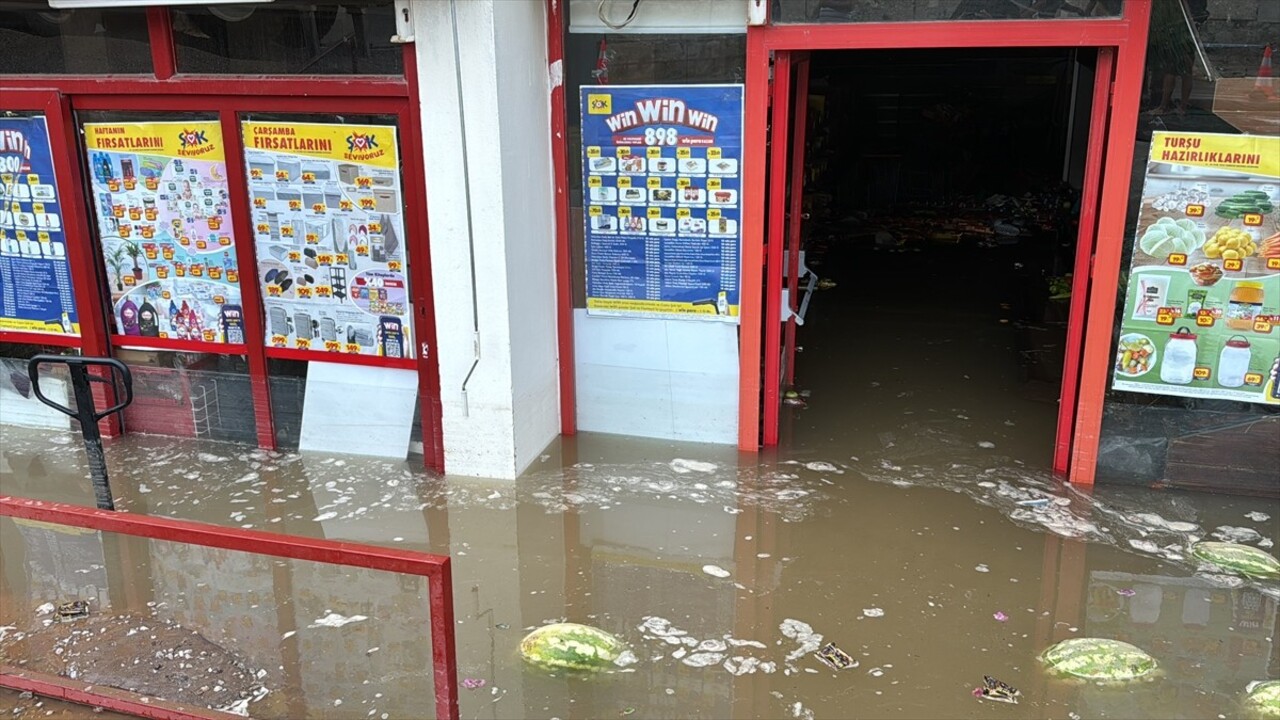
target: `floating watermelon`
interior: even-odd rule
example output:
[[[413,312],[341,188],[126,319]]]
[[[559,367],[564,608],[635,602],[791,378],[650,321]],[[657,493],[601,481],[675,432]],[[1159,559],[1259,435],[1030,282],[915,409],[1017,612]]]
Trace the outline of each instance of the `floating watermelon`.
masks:
[[[1040,658],[1051,670],[1082,679],[1101,681],[1126,681],[1139,679],[1155,671],[1157,667],[1155,659],[1137,647],[1125,642],[1110,639],[1090,638],[1071,638],[1058,643],[1045,651]]]
[[[1280,562],[1273,556],[1257,548],[1240,544],[1211,541],[1202,541],[1191,546],[1191,554],[1198,559],[1211,563],[1227,570],[1251,577],[1280,577]]]
[[[572,623],[558,623],[541,627],[528,634],[520,643],[520,652],[526,661],[543,667],[593,671],[603,669],[618,660],[626,650],[626,645],[613,635],[593,627]]]
[[[1252,710],[1265,717],[1274,718],[1280,718],[1280,680],[1251,683],[1249,687],[1246,703]]]

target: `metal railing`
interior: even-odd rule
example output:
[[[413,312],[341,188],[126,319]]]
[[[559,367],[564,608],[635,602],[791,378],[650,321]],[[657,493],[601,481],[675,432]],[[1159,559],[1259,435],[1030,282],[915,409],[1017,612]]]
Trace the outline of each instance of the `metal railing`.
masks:
[[[430,611],[430,629],[437,719],[459,719],[452,580],[450,557],[353,543],[233,528],[181,520],[134,514],[0,495],[0,515],[137,537],[261,555],[421,576],[427,579]],[[174,720],[204,720],[220,714],[204,710],[190,710],[172,706],[163,708],[121,691],[88,686],[72,688],[60,678],[39,677],[0,666],[0,687],[49,695],[74,702],[92,704],[111,711],[143,717],[170,718]]]

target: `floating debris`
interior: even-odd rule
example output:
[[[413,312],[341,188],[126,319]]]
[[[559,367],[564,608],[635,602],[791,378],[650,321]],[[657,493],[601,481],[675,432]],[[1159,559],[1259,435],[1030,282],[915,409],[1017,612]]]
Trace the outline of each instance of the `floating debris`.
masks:
[[[998,611],[993,614],[994,619],[999,622],[1004,622],[1008,621],[1009,617],[1007,614],[1001,611]]]
[[[1256,522],[1265,522],[1270,519],[1270,515],[1257,511],[1252,511],[1243,515],[1249,519]]]
[[[1158,669],[1156,660],[1138,647],[1118,640],[1097,638],[1069,638],[1047,649],[1040,658],[1051,670],[1083,679],[1099,681],[1129,681],[1144,677]]]
[[[726,578],[730,576],[730,572],[718,566],[709,564],[703,566],[702,570],[705,574],[720,578]]]
[[[883,617],[885,613],[882,608],[872,607],[874,608],[866,608],[862,611],[864,616],[870,618],[876,618]]]
[[[972,694],[979,699],[1017,704],[1021,693],[1015,688],[990,676],[984,675],[983,685],[974,689]]]
[[[62,602],[56,607],[55,618],[58,622],[65,622],[83,618],[89,616],[89,602],[82,600]]]
[[[858,663],[844,651],[836,647],[834,643],[829,643],[817,651],[816,657],[825,664],[835,670],[842,670],[851,667],[856,667]]]
[[[1204,541],[1192,545],[1190,552],[1193,557],[1230,571],[1250,577],[1258,577],[1263,578],[1280,576],[1280,562],[1273,556],[1260,549],[1235,543]]]
[[[1265,717],[1280,718],[1280,680],[1271,680],[1250,683],[1246,689],[1247,693],[1246,702],[1251,708]]]
[[[523,658],[530,663],[549,668],[559,668],[596,671],[613,664],[627,648],[623,642],[611,634],[597,628],[574,623],[557,623],[538,628],[527,635],[520,643],[520,651]]]
[[[365,616],[361,615],[344,616],[337,613],[330,612],[323,617],[316,620],[309,628],[324,627],[341,627],[352,623],[359,622],[369,619]]]
[[[464,678],[461,682],[462,687],[466,689],[476,689],[484,687],[487,683],[486,679],[478,678]]]

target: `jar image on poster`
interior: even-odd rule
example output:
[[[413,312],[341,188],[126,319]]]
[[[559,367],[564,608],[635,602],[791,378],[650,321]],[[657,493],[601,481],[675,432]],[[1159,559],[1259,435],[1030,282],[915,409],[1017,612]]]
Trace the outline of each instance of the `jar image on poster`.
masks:
[[[1160,372],[1160,378],[1163,383],[1184,385],[1189,383],[1193,380],[1196,361],[1196,336],[1184,327],[1171,334],[1163,352],[1163,359]]]
[[[1251,359],[1251,346],[1247,339],[1240,335],[1236,335],[1227,340],[1220,354],[1218,368],[1218,384],[1223,387],[1242,387]]]
[[[1249,331],[1253,328],[1255,318],[1262,310],[1264,299],[1264,290],[1261,282],[1251,281],[1240,281],[1235,283],[1230,293],[1225,318],[1226,324],[1233,329]]]

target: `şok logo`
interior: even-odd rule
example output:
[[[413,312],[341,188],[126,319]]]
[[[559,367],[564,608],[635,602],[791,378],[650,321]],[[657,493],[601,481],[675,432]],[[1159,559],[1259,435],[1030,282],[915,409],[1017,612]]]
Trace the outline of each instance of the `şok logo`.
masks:
[[[208,142],[205,131],[184,130],[179,135],[180,145],[184,148],[200,146]]]
[[[367,134],[361,133],[353,133],[346,138],[347,145],[350,152],[367,151],[378,147],[375,135],[371,133]]]

